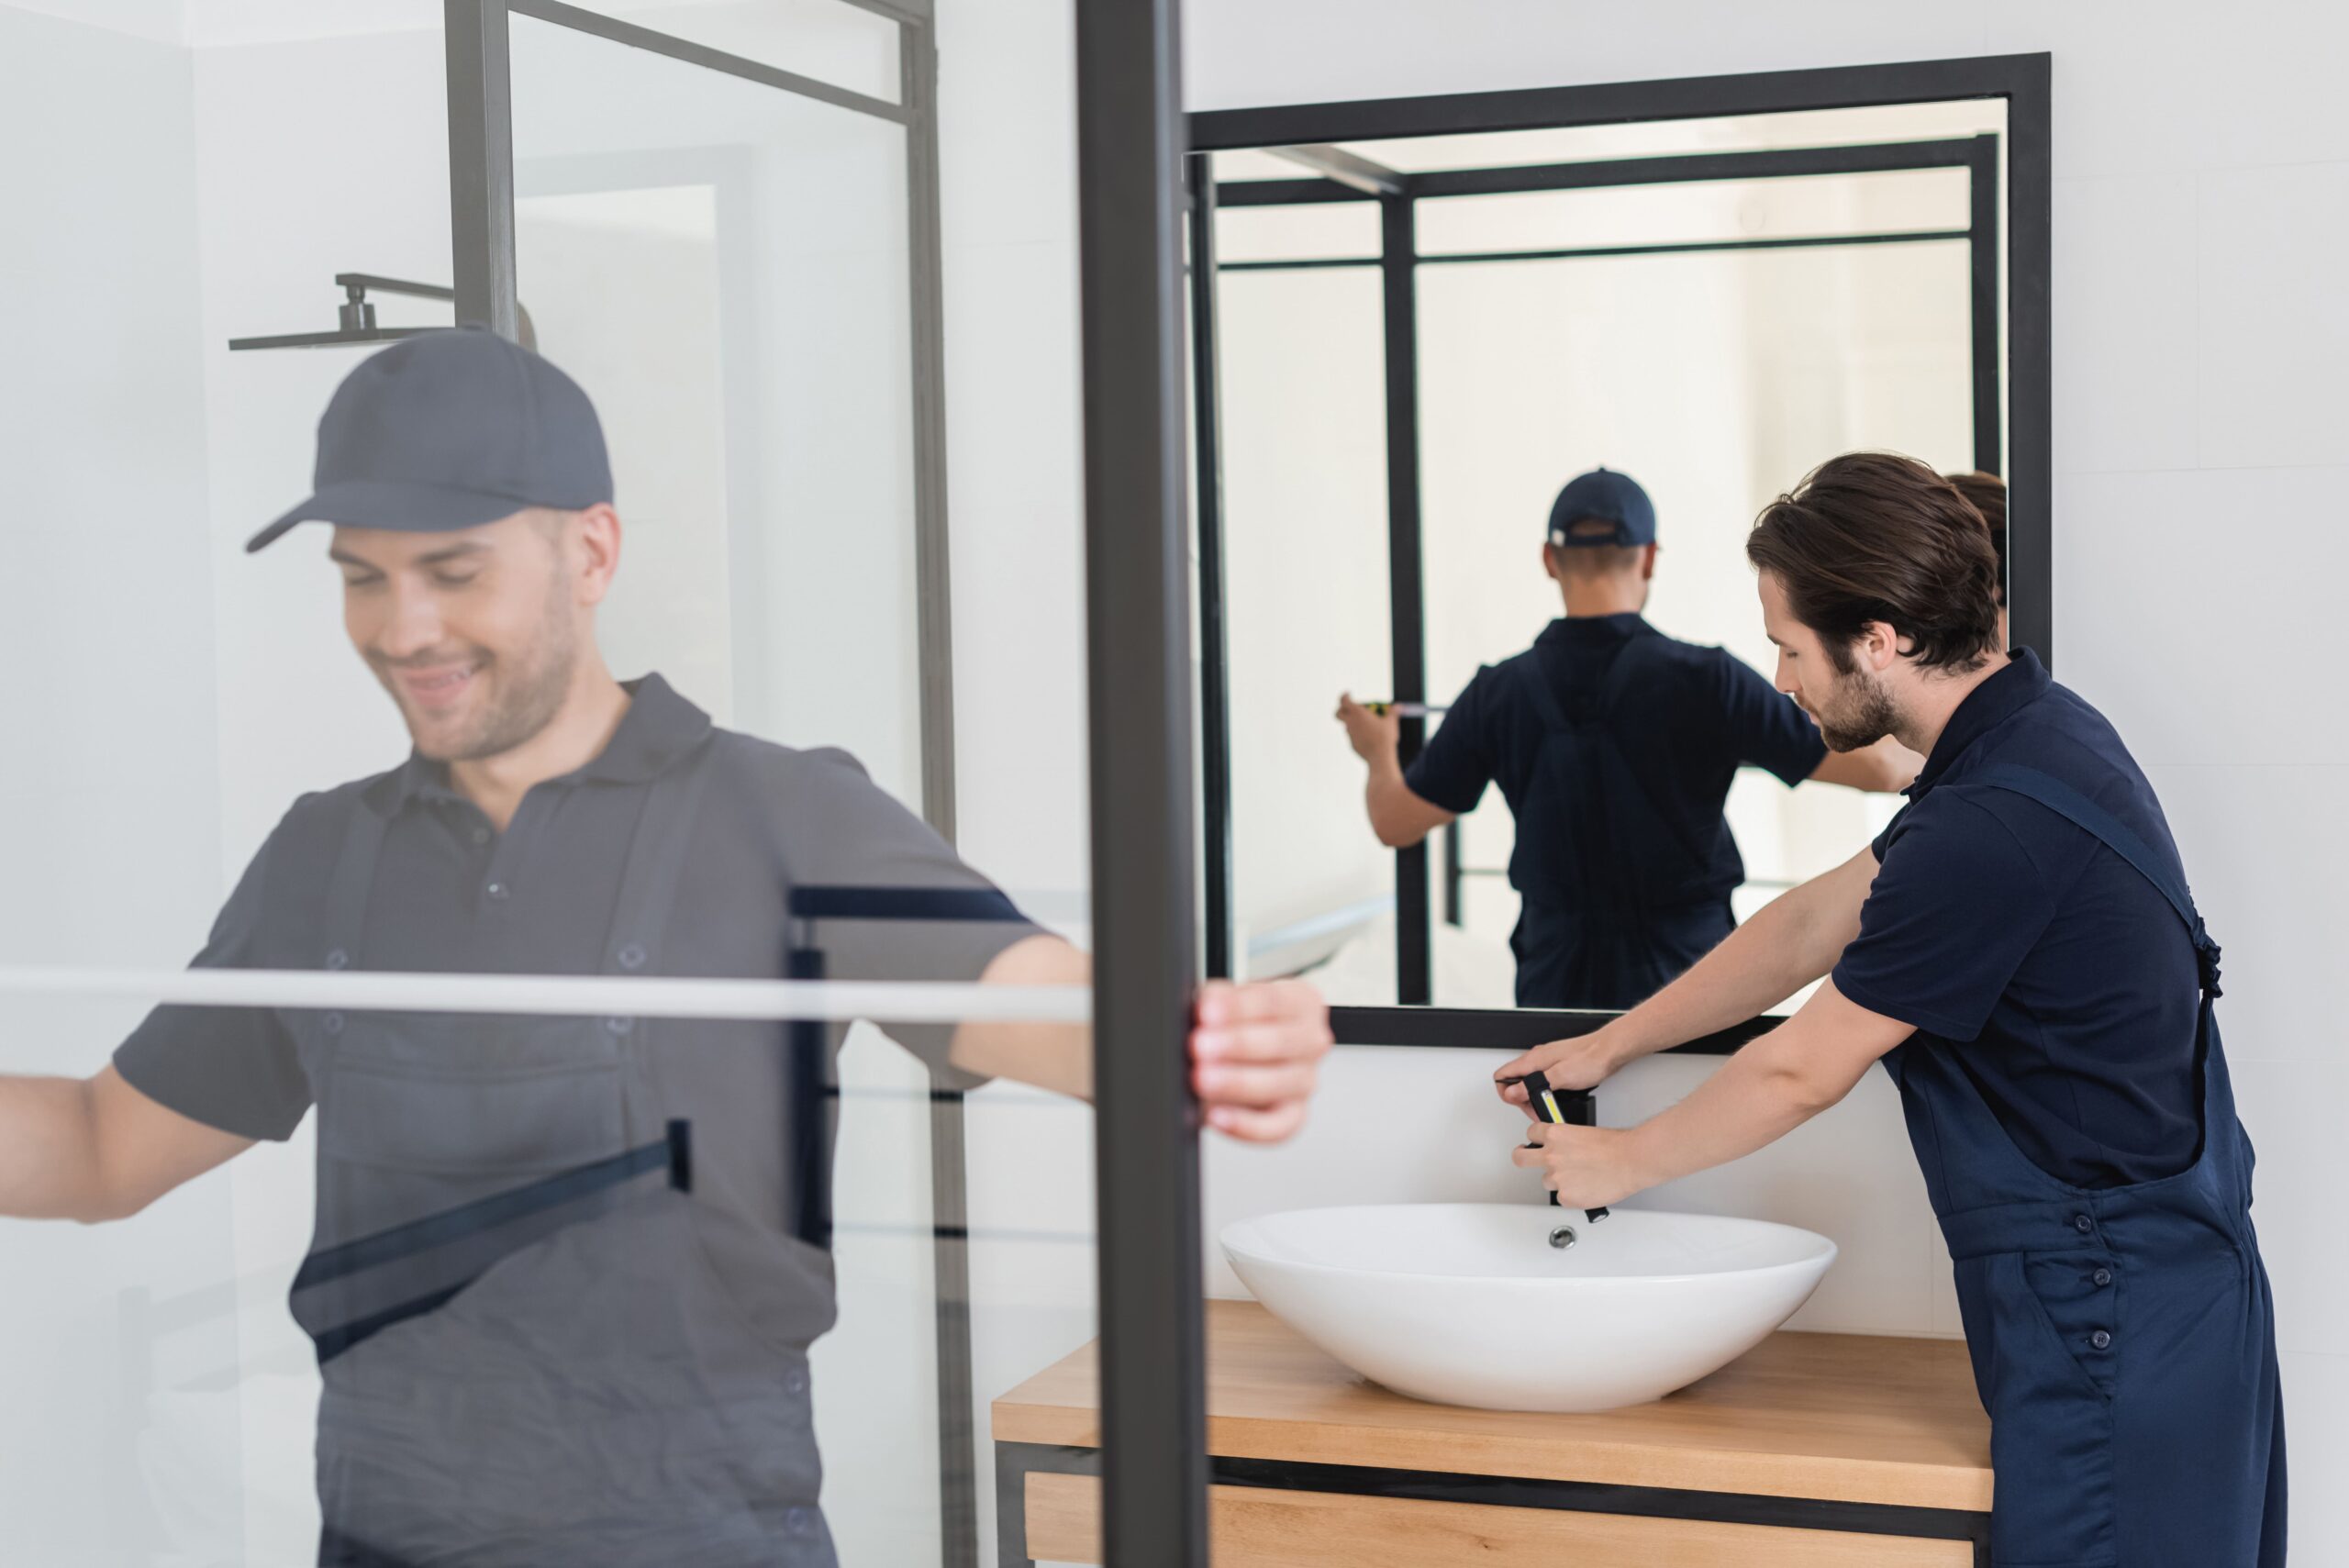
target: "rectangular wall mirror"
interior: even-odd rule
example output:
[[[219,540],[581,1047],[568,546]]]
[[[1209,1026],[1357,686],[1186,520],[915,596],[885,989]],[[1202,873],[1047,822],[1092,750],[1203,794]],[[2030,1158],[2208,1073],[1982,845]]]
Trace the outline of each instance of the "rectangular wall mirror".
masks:
[[[1774,661],[1742,541],[1758,510],[1831,455],[1864,449],[1900,451],[1951,475],[1987,475],[1986,513],[2002,491],[2010,640],[2049,657],[2045,61],[2035,56],[1195,115],[1191,236],[1208,942],[1218,973],[1311,975],[1341,1009],[1344,1040],[1493,1045],[1569,1033],[1650,995],[1779,892],[1852,858],[1891,819],[1906,773],[1827,753],[1808,717],[1772,688]],[[1427,830],[1375,831],[1364,760],[1338,712],[1341,695],[1396,705],[1393,746]]]

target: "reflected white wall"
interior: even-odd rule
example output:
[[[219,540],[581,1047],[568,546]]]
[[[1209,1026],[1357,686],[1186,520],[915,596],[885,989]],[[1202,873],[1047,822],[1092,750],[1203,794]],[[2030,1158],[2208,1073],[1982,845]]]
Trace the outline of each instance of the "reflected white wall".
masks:
[[[1219,285],[1228,682],[1233,804],[1233,890],[1239,951],[1290,925],[1393,892],[1393,855],[1378,843],[1360,808],[1364,772],[1333,717],[1341,690],[1364,701],[1393,695],[1388,573],[1382,279],[1378,267],[1222,272]]]

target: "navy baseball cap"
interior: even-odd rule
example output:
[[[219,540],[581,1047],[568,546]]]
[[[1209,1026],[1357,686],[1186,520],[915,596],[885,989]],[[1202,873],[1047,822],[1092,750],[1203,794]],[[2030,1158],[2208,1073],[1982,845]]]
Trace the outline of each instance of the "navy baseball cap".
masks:
[[[1653,506],[1644,490],[1630,477],[1603,467],[1575,478],[1561,490],[1551,510],[1547,535],[1550,545],[1563,548],[1652,545],[1657,540]],[[1590,519],[1616,524],[1614,531],[1572,531],[1572,525]]]
[[[319,423],[313,495],[248,540],[247,551],[258,551],[305,520],[410,532],[447,532],[481,526],[529,507],[577,510],[613,499],[607,451],[596,414],[584,389],[550,361],[484,328],[468,326],[405,339],[366,359],[340,384]]]

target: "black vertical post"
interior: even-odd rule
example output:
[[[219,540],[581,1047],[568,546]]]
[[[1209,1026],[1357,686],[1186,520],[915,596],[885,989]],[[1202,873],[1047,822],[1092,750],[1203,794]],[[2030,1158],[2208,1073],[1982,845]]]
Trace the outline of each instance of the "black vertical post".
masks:
[[[831,1163],[839,1105],[828,1026],[818,1019],[794,1018],[786,1026],[787,1061],[785,1073],[789,1145],[785,1152],[785,1169],[792,1171],[796,1199],[793,1233],[806,1244],[829,1251],[832,1241]],[[785,953],[785,978],[819,981],[826,977],[826,957],[810,933],[803,933]]]
[[[1196,473],[1193,503],[1197,549],[1202,817],[1205,860],[1205,973],[1220,979],[1232,976],[1235,955],[1233,828],[1222,501],[1219,365],[1218,350],[1216,195],[1211,159],[1204,154],[1186,158],[1190,197],[1189,255],[1191,350],[1192,439]]]
[[[1095,980],[1095,1052],[1105,1562],[1203,1568],[1207,1556],[1203,1317],[1197,1108],[1188,1091],[1187,1039],[1197,964],[1181,279],[1181,156],[1177,0],[1080,0],[1076,28]]]
[[[912,117],[907,128],[907,240],[916,509],[915,528],[923,816],[943,838],[953,842],[957,827],[944,373],[942,258],[936,39],[927,19],[899,18],[900,100]],[[940,1468],[941,1568],[978,1568],[979,1549],[970,1292],[964,1096],[938,1085],[933,1075],[930,1104],[935,1354]]]
[[[518,340],[514,221],[509,28],[505,0],[444,0],[444,19],[455,319],[461,323],[481,323],[509,339]]]
[[[1462,833],[1461,824],[1455,819],[1442,829],[1443,855],[1443,920],[1457,929],[1464,924],[1463,906],[1464,876]]]
[[[917,595],[923,814],[950,843],[955,838],[952,648],[947,492],[941,217],[937,112],[937,51],[932,28],[907,19],[899,24],[900,98],[912,118],[906,128],[907,251],[909,300]]]
[[[1414,206],[1409,195],[1388,195],[1379,197],[1382,214],[1386,403],[1393,695],[1397,702],[1426,702],[1418,404]],[[1425,841],[1397,852],[1396,892],[1398,1005],[1419,1005],[1431,1001],[1429,857]],[[1401,720],[1400,757],[1407,766],[1424,742],[1425,719],[1408,716]]]
[[[1976,138],[1968,165],[1970,202],[1969,238],[1974,467],[1986,473],[2002,473],[2004,462],[2001,409],[1999,275],[1998,136],[1987,134]]]
[[[2009,306],[2009,571],[2010,640],[2033,649],[2054,668],[2053,637],[2051,287],[2050,283],[2052,177],[2048,57],[2021,57],[2012,63],[2019,79],[2009,91],[2008,135],[2008,228]]]

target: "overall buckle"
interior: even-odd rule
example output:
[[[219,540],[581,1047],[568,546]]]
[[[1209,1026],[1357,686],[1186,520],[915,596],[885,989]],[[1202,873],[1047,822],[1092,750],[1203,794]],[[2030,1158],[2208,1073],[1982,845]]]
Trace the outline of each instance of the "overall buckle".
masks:
[[[2209,936],[2205,928],[2198,921],[2194,935],[2201,988],[2208,998],[2216,999],[2223,995],[2220,983],[2221,947]]]

